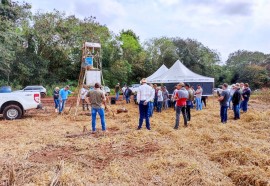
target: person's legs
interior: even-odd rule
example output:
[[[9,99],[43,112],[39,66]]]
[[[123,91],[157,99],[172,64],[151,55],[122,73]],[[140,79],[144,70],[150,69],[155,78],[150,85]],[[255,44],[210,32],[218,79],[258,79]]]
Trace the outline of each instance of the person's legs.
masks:
[[[228,107],[226,106],[221,106],[220,112],[221,120],[222,123],[226,123],[227,121],[227,111]]]
[[[144,101],[140,101],[139,104],[139,122],[138,129],[141,129],[143,123],[144,115],[144,111],[143,113],[144,107],[143,109],[144,104],[143,106]]]
[[[206,106],[206,98],[204,98],[203,101],[205,108]]]
[[[176,106],[176,118],[175,125],[174,129],[178,129],[180,120],[180,116],[181,108],[180,106]]]
[[[149,131],[151,129],[150,126],[149,111],[148,113],[149,109],[149,106],[150,102],[148,102],[147,105],[143,105],[144,107],[144,116],[146,120],[146,127]]]
[[[237,106],[233,104],[232,107],[232,109],[234,113],[234,120],[238,119],[237,118],[236,114],[237,116],[236,109]]]
[[[98,111],[101,121],[102,131],[105,131],[106,129],[105,114],[105,112],[103,108],[100,108],[96,110]]]
[[[55,107],[55,112],[59,111],[60,107],[59,99],[54,99]]]
[[[228,115],[227,117],[228,106],[225,106],[224,109],[224,122],[227,123],[227,119]]]
[[[59,113],[62,113],[65,107],[66,100],[62,100],[60,106]]]
[[[247,112],[248,101],[247,100],[243,100],[242,103],[242,108],[243,112]]]
[[[199,110],[202,110],[202,107],[201,98],[199,98]]]
[[[202,110],[202,107],[201,98],[196,98],[196,110]]]
[[[184,126],[187,126],[187,119],[186,110],[186,106],[183,106],[181,109],[182,114],[184,119]]]
[[[190,121],[191,117],[190,112],[191,107],[192,106],[188,105],[187,104],[186,109],[187,120]]]
[[[228,101],[229,103],[229,109],[233,109],[233,107],[231,107],[232,96],[230,96]]]
[[[119,96],[119,92],[116,92],[116,99],[118,102]]]
[[[240,109],[239,105],[236,105],[236,116],[235,114],[236,118],[236,119],[240,119]]]
[[[96,130],[96,117],[97,109],[93,108],[91,109],[92,121],[92,132],[95,132]]]

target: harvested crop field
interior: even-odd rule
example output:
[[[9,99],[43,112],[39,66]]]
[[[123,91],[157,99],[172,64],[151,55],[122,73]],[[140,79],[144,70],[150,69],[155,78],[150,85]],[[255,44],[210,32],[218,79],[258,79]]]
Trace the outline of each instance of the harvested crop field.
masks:
[[[151,121],[152,130],[136,130],[138,122],[138,107],[133,103],[126,105],[122,100],[110,106],[111,110],[106,112],[107,132],[102,134],[99,118],[96,123],[99,131],[95,134],[90,134],[90,117],[79,108],[79,115],[74,119],[74,108],[71,109],[71,114],[59,115],[55,113],[52,105],[48,103],[47,108],[42,111],[31,110],[23,119],[12,121],[0,120],[0,185],[208,185],[244,185],[258,185],[265,186],[270,185],[270,111],[269,102],[262,101],[258,96],[253,96],[250,101],[249,112],[241,115],[241,120],[233,121],[233,112],[229,110],[229,122],[225,125],[220,123],[219,114],[219,106],[215,98],[208,99],[208,106],[201,111],[192,110],[192,117],[187,128],[183,128],[183,119],[180,120],[181,128],[174,131],[175,113],[172,108],[160,113],[155,113]],[[129,112],[116,114],[116,110],[124,106]],[[87,130],[83,132],[85,125]]]

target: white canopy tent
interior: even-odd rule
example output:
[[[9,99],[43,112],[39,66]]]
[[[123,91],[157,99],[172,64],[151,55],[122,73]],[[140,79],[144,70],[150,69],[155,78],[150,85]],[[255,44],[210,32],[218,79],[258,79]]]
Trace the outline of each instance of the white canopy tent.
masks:
[[[214,82],[214,78],[206,77],[195,73],[190,70],[185,66],[178,60],[177,60],[171,68],[161,75],[152,79],[148,80],[149,83],[170,83],[189,82]]]
[[[160,76],[169,70],[168,69],[164,64],[158,69],[158,70],[148,77],[147,76],[147,80],[150,84],[152,80]]]
[[[169,92],[173,92],[174,88],[175,85],[180,82],[188,83],[192,86],[196,87],[199,83],[203,88],[203,95],[212,95],[214,86],[214,78],[203,76],[195,73],[190,70],[185,66],[178,60],[177,60],[172,67],[161,75],[152,79],[149,79],[148,82],[150,83],[165,84]]]

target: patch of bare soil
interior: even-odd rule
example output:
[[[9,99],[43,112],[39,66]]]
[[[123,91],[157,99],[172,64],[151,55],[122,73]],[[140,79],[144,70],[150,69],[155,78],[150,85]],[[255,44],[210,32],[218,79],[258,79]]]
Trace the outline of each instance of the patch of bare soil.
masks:
[[[76,150],[75,148],[71,147],[48,147],[44,149],[33,153],[33,154],[28,157],[29,161],[39,163],[48,163],[56,161],[68,159],[73,155]]]

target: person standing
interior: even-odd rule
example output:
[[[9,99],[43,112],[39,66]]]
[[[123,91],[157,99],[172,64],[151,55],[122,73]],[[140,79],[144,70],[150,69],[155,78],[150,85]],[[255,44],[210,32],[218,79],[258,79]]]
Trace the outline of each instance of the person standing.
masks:
[[[232,107],[234,114],[234,120],[240,119],[240,108],[239,104],[241,100],[240,86],[239,83],[235,83],[237,84],[234,87],[235,91],[234,89],[234,93],[232,97],[232,105],[233,103]]]
[[[153,116],[154,106],[154,97],[151,101],[150,99],[149,105],[149,109],[148,111],[149,113],[149,117],[152,117]],[[152,89],[152,94],[155,95],[155,90],[153,86],[153,84],[149,84],[149,85]]]
[[[84,112],[86,107],[87,110],[89,110],[88,104],[85,100],[85,97],[88,92],[88,91],[85,87],[85,85],[83,85],[82,89],[81,87],[80,95],[82,102],[82,107]]]
[[[176,105],[176,100],[174,99],[175,97],[175,95],[178,90],[177,91],[177,86],[178,85],[174,86],[174,90],[171,98],[172,104],[174,108],[175,111]]]
[[[123,95],[125,96],[126,102],[126,103],[130,103],[130,97],[132,93],[131,89],[128,87],[126,87],[124,92]]]
[[[92,133],[95,133],[96,131],[96,116],[98,112],[101,121],[102,131],[106,131],[106,127],[105,114],[104,108],[102,106],[103,103],[106,109],[106,98],[104,92],[99,88],[101,87],[99,83],[95,83],[94,90],[88,92],[86,96],[87,97],[87,101],[89,102],[91,107],[92,125]]]
[[[117,83],[117,85],[115,87],[116,100],[117,102],[119,98],[120,84],[121,83]]]
[[[127,99],[125,97],[125,91],[127,88],[126,84],[125,83],[121,90],[123,95],[123,100]]]
[[[158,108],[157,110],[158,106],[157,108],[158,104],[157,106],[158,101],[157,103],[158,98],[157,93],[158,95],[158,91],[157,84],[154,84],[153,86],[155,91],[154,98],[154,110],[155,108],[157,112]]]
[[[230,94],[229,103],[229,109],[232,109],[231,106],[232,97],[236,89],[235,88],[235,84],[233,84],[230,90]]]
[[[59,114],[61,114],[64,110],[66,102],[68,98],[68,94],[69,95],[74,93],[68,89],[70,89],[69,85],[66,86],[59,91],[60,105]]]
[[[228,89],[228,84],[226,83],[225,82],[222,86],[223,91],[222,92],[219,98],[218,99],[219,103],[220,101],[220,112],[221,122],[224,124],[228,123],[227,122],[227,112],[229,104],[230,91]]]
[[[157,112],[161,112],[162,111],[162,107],[163,101],[164,100],[163,97],[163,93],[161,89],[161,88],[158,87],[157,90],[158,90],[157,95]]]
[[[195,96],[195,91],[193,86],[190,87],[190,88],[193,93],[194,98]],[[195,102],[196,104],[196,100],[194,99],[191,106],[192,110],[194,107]]]
[[[248,103],[251,92],[250,87],[249,89],[249,85],[250,84],[246,83],[244,84],[244,88],[242,92],[242,99],[243,97],[242,105],[242,109],[244,113],[247,112],[248,107]]]
[[[190,111],[192,106],[192,104],[194,100],[194,93],[191,89],[189,84],[187,83],[186,82],[185,87],[188,92],[188,99],[186,101],[186,109],[187,121],[190,121],[191,119],[191,115]]]
[[[196,110],[202,110],[202,105],[201,100],[203,92],[203,88],[202,90],[200,83],[198,86],[197,84],[197,90],[195,91],[196,99]]]
[[[163,86],[162,89],[163,105],[164,110],[168,109],[168,104],[169,96],[168,89],[167,91],[166,86]]]
[[[60,108],[59,93],[59,87],[56,87],[54,90],[53,95],[55,106],[55,112],[59,112],[58,111]]]
[[[181,82],[181,83],[178,84],[177,87],[178,90],[175,96],[176,104],[176,120],[174,129],[178,129],[180,120],[180,114],[182,111],[182,113],[184,120],[184,126],[187,127],[187,123],[186,108],[186,101],[188,98],[188,91],[184,88],[185,84]]]
[[[139,131],[142,127],[143,121],[145,118],[146,122],[146,128],[149,130],[151,130],[150,126],[149,113],[148,111],[149,107],[149,103],[154,97],[153,90],[152,92],[152,87],[151,87],[145,83],[147,83],[146,77],[141,80],[141,85],[138,89],[137,96],[137,100],[139,104],[139,112],[140,116],[139,117],[139,122],[138,129]]]

